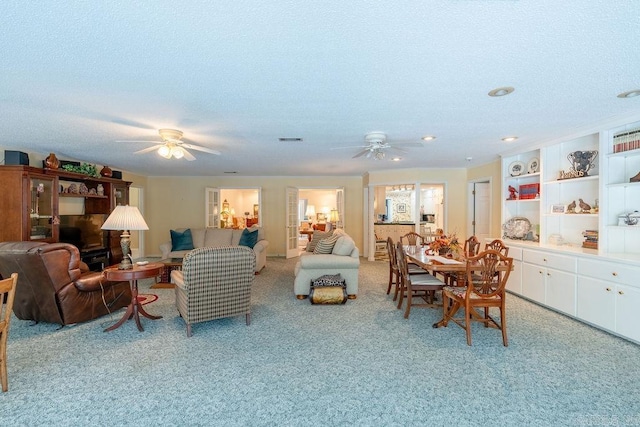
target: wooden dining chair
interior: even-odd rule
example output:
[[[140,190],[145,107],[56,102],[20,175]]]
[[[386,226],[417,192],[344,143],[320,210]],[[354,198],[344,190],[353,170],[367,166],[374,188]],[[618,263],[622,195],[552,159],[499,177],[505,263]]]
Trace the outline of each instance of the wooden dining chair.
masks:
[[[0,380],[3,392],[8,392],[7,360],[7,340],[12,312],[18,273],[13,273],[11,277],[0,281]]]
[[[434,303],[435,297],[435,292],[440,290],[444,287],[444,283],[431,274],[410,274],[409,266],[403,246],[400,241],[397,245],[396,252],[398,265],[398,269],[400,276],[399,284],[397,287],[399,298],[398,308],[401,308],[403,300],[406,295],[407,304],[404,315],[405,320],[409,317],[412,306],[427,307],[434,307],[438,306]],[[426,302],[418,304],[414,302],[414,298],[421,298]]]
[[[463,249],[465,257],[472,257],[477,255],[480,249],[480,243],[475,235],[473,235],[470,237],[465,241]]]
[[[466,274],[467,278],[465,287],[456,287],[448,286],[443,288],[443,318],[441,325],[446,327],[450,320],[462,327],[466,332],[467,344],[471,345],[472,341],[471,334],[471,321],[483,322],[486,327],[496,327],[502,331],[503,345],[508,346],[506,323],[505,296],[505,288],[513,263],[513,258],[507,257],[495,250],[486,250],[474,257],[466,258]],[[489,308],[499,308],[499,321],[489,315]],[[494,280],[499,266],[504,267],[504,272],[498,276],[500,280]],[[464,312],[464,317],[454,317],[461,308]],[[483,308],[483,313],[477,310]],[[481,278],[479,283],[477,277]]]
[[[419,234],[415,232],[410,232],[400,237],[400,241],[403,245],[416,246],[423,246],[424,244],[424,238]]]
[[[509,248],[509,247],[505,245],[503,241],[500,239],[495,239],[495,240],[485,244],[485,250],[495,250],[499,252],[504,256],[508,256]]]
[[[386,243],[387,252],[389,260],[389,279],[387,291],[387,295],[389,295],[391,291],[392,287],[395,287],[394,296],[393,300],[395,301],[397,297],[398,290],[397,289],[399,279],[399,275],[397,263],[396,258],[396,250],[395,245],[392,238],[388,236]]]

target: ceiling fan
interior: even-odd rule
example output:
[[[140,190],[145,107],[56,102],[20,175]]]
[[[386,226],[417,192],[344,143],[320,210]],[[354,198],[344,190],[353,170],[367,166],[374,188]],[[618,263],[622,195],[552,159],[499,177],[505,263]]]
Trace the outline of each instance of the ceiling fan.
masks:
[[[142,154],[156,150],[159,155],[167,159],[173,157],[177,159],[184,158],[189,161],[192,161],[196,159],[190,152],[186,150],[187,148],[211,154],[220,155],[219,151],[193,144],[187,143],[182,140],[183,132],[179,130],[171,129],[159,129],[158,132],[161,138],[161,141],[133,141],[125,140],[116,142],[147,142],[155,144],[160,144],[160,147],[152,146],[135,152],[132,154]]]
[[[398,151],[402,153],[406,153],[408,152],[398,147],[423,147],[422,143],[418,142],[413,142],[390,144],[387,140],[387,135],[382,132],[371,132],[365,135],[365,145],[338,147],[333,147],[332,149],[362,148],[363,149],[351,158],[357,158],[366,155],[366,158],[372,158],[375,160],[383,160],[386,155],[386,150],[390,149]]]

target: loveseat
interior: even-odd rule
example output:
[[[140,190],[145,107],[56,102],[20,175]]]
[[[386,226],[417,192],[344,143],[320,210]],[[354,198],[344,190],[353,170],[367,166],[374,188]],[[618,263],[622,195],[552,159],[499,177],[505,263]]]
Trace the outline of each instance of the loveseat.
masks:
[[[270,243],[264,237],[264,230],[260,227],[254,226],[247,229],[207,228],[195,228],[189,229],[191,234],[193,248],[232,246],[238,246],[245,229],[250,232],[257,231],[257,241],[252,248],[256,258],[255,271],[258,274],[266,265],[266,249]],[[162,259],[173,258],[183,258],[191,249],[172,250],[172,242],[170,241],[160,245]],[[178,229],[177,232],[183,232],[187,229]]]
[[[337,229],[331,233],[314,232],[310,246],[324,238],[336,235],[335,243],[329,254],[321,254],[310,252],[303,252],[295,267],[294,293],[298,299],[304,299],[309,295],[311,287],[311,281],[325,275],[331,275],[340,274],[345,281],[347,294],[350,299],[355,299],[358,291],[359,251],[352,238],[341,229]]]
[[[128,305],[131,301],[131,290],[128,282],[112,282],[104,279],[101,272],[91,272],[81,260],[79,250],[75,246],[65,243],[47,243],[27,241],[23,242],[0,242],[0,274],[4,277],[10,277],[11,273],[18,272],[18,280],[13,309],[17,318],[23,320],[43,321],[65,325],[91,320]]]

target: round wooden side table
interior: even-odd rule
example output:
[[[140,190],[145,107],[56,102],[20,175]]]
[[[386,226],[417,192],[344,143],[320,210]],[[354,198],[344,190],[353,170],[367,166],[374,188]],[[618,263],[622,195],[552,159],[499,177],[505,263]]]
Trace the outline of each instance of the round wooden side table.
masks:
[[[137,281],[140,279],[155,277],[159,275],[164,266],[162,263],[150,263],[142,266],[134,264],[132,269],[126,270],[119,270],[117,266],[110,267],[103,270],[103,274],[106,279],[112,281],[129,281],[132,295],[131,303],[127,307],[125,313],[119,321],[113,325],[105,329],[104,332],[108,332],[116,329],[129,319],[133,318],[139,331],[144,330],[141,324],[139,315],[141,314],[145,317],[154,320],[162,318],[162,316],[155,316],[146,312],[141,304],[138,300],[138,286]]]

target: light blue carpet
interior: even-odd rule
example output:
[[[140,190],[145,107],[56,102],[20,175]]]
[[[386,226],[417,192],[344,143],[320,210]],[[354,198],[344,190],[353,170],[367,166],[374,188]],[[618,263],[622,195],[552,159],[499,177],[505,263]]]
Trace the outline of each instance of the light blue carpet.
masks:
[[[455,325],[434,330],[431,325],[441,317],[441,310],[417,308],[407,321],[385,293],[388,267],[385,262],[362,262],[359,298],[341,306],[313,306],[306,300],[296,300],[292,290],[294,260],[270,258],[263,273],[257,276],[253,292],[253,323],[247,328],[243,316],[195,324],[193,338],[186,338],[186,327],[174,308],[173,289],[148,289],[148,280],[141,291],[158,294],[160,299],[144,307],[151,313],[165,316],[160,321],[142,320],[145,330],[141,334],[131,321],[109,334],[101,331],[119,319],[123,311],[94,321],[57,330],[55,325],[13,320],[9,337],[9,392],[0,395],[0,425],[11,426],[215,425],[234,426],[357,426],[640,425],[640,346],[635,345],[510,295],[508,301],[509,347],[504,348],[499,331],[474,324],[472,348],[467,346],[463,330]]]

